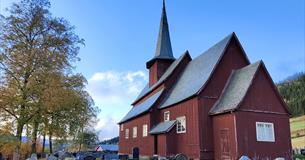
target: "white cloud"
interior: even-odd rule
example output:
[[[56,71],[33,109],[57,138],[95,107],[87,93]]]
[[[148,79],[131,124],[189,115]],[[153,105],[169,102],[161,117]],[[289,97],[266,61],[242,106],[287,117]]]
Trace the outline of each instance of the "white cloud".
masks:
[[[101,140],[110,138],[114,137],[118,135],[118,128],[117,123],[128,111],[132,102],[143,88],[147,82],[147,74],[142,71],[126,71],[122,72],[114,71],[108,71],[104,72],[99,72],[94,74],[88,81],[87,89],[90,94],[95,101],[96,105],[100,107],[101,111],[100,115],[98,116],[99,120],[97,126],[94,128],[99,131],[99,135]]]
[[[116,136],[118,136],[119,130],[117,125],[117,121],[111,116],[108,116],[104,117],[100,117],[100,118],[95,128],[95,129],[98,133],[99,138],[100,140],[104,140],[112,138]]]
[[[93,98],[97,103],[105,103],[109,102],[112,104],[116,103],[114,104],[124,103],[129,100],[130,100],[130,97],[136,96],[141,90],[144,86],[147,80],[147,78],[146,74],[142,71],[130,72],[132,71],[126,72],[108,71],[106,72],[100,72],[96,73],[88,80],[88,84],[87,88],[89,92]]]

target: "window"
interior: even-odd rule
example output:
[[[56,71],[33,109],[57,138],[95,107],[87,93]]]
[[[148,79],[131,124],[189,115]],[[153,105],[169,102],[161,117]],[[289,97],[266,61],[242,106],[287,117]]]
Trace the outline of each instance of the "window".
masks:
[[[184,116],[182,117],[178,117],[177,120],[177,133],[186,133],[186,117]]]
[[[260,122],[256,122],[256,133],[257,141],[274,142],[275,142],[274,130],[274,126],[273,123]]]
[[[143,137],[146,137],[147,135],[148,129],[148,125],[146,124],[144,125],[143,126]]]
[[[133,138],[135,138],[137,137],[137,127],[133,127],[133,136],[132,134]]]
[[[170,113],[171,112],[167,111],[165,112],[164,113],[164,121],[169,121],[170,119]]]
[[[123,124],[121,124],[120,129],[122,132],[124,129],[124,128]]]
[[[129,137],[129,129],[126,129],[125,132],[125,139],[128,139]]]

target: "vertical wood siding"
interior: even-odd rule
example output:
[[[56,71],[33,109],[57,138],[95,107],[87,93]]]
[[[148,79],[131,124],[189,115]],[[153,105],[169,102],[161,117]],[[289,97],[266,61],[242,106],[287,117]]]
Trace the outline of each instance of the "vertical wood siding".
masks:
[[[274,85],[272,81],[268,76],[264,69],[261,66],[255,77],[253,83],[240,106],[239,110],[236,114],[237,119],[237,131],[239,139],[238,140],[239,155],[245,154],[250,156],[254,158],[256,157],[263,158],[270,158],[274,159],[278,157],[284,157],[290,159],[289,155],[291,155],[291,142],[289,122],[289,116],[281,100],[274,91]],[[274,123],[275,142],[258,142],[256,139],[256,128],[255,123],[258,122],[267,122]]]
[[[192,158],[199,158],[199,137],[198,114],[198,102],[197,97],[196,97],[183,102],[175,105],[175,106],[163,109],[161,111],[159,114],[159,120],[161,123],[164,119],[164,112],[169,111],[170,113],[170,120],[175,120],[179,117],[184,116],[186,117],[186,133],[177,133],[176,131],[176,127],[173,128],[171,132],[167,134],[167,142],[165,139],[161,139],[158,143],[164,145],[162,146],[166,146],[167,143],[168,150],[167,155],[171,155],[173,153],[183,153],[189,157]]]
[[[213,137],[214,142],[214,146],[215,150],[214,155],[215,159],[220,160],[220,159],[233,160],[238,159],[237,156],[237,145],[234,120],[235,122],[235,115],[233,114],[224,114],[222,115],[214,116],[213,119],[213,125],[214,139]],[[224,131],[228,134],[225,136],[223,135]]]
[[[219,97],[233,69],[239,69],[249,64],[240,47],[236,39],[232,39],[227,48],[226,52],[220,61],[214,73],[206,85],[206,88],[200,93],[199,98],[199,117],[200,139],[200,144],[201,158],[208,159],[213,159],[214,148],[213,141],[212,117],[208,115],[209,111]]]
[[[281,102],[281,100],[274,91],[274,89],[275,85],[273,84],[272,79],[271,81],[262,67],[260,67],[253,81],[253,83],[250,87],[248,92],[246,95],[244,100],[241,105],[240,109],[251,110],[258,110],[266,112],[267,111],[271,112],[275,112],[284,114],[288,114],[285,108]]]
[[[129,121],[123,124],[124,128],[124,130],[123,131],[119,130],[119,153],[126,154],[132,154],[132,149],[135,147],[139,147],[140,151],[140,155],[145,156],[149,156],[153,155],[153,136],[148,135],[147,137],[143,137],[142,125],[146,124],[148,125],[148,133],[151,127],[150,122],[150,116],[149,114],[145,114],[135,119]],[[133,127],[137,127],[137,138],[133,138],[132,135],[132,131]],[[125,131],[128,127],[129,131],[129,138],[125,140]]]
[[[287,159],[291,159],[291,143],[289,123],[289,117],[286,115],[268,114],[249,112],[242,112],[238,111],[236,114],[236,120],[238,143],[238,156],[247,155],[252,158],[263,159],[269,158],[270,159],[274,159],[278,157],[283,157]],[[275,142],[258,142],[256,139],[256,121],[261,122],[268,122],[274,124]]]

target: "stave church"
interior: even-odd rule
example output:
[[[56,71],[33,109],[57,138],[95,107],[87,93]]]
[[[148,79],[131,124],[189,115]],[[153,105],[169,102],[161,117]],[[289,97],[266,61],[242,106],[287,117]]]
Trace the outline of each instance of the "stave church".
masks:
[[[290,114],[263,62],[264,61],[250,62],[235,33],[231,33],[197,57],[191,57],[190,53],[186,51],[178,57],[173,56],[165,5],[163,0],[163,5],[160,26],[155,54],[145,63],[149,73],[149,82],[134,101],[129,111],[119,123],[119,154],[139,158],[156,156],[163,157],[173,157],[180,153],[189,159],[234,160],[247,156],[251,159],[272,159],[279,158],[292,159],[289,120]]]

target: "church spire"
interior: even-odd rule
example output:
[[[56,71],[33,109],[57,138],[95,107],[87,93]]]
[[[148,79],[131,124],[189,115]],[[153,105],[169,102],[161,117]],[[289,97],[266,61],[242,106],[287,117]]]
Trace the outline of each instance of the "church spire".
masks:
[[[147,69],[156,59],[169,60],[174,60],[171,44],[169,32],[168,22],[167,19],[165,3],[165,0],[163,0],[162,14],[161,17],[159,32],[158,37],[156,51],[155,50],[155,55],[147,64]]]
[[[158,37],[157,46],[155,54],[155,57],[169,58],[171,59],[175,58],[173,56],[171,44],[169,32],[168,22],[167,19],[165,3],[165,0],[163,0],[162,14],[160,24],[159,34]]]

